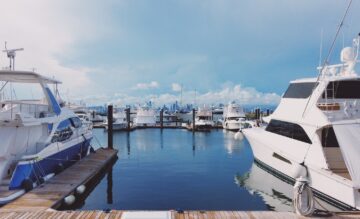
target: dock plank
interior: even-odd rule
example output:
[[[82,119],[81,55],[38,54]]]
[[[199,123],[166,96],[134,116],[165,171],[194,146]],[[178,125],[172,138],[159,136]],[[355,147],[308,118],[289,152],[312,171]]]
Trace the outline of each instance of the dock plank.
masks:
[[[35,211],[44,210],[55,207],[60,204],[65,197],[74,192],[75,189],[80,185],[86,184],[89,181],[95,176],[112,160],[116,157],[117,150],[100,148],[93,153],[84,158],[54,177],[47,182],[28,192],[19,198],[1,208],[0,211],[8,210],[9,211],[19,210],[26,211]],[[51,214],[48,211],[47,214]]]

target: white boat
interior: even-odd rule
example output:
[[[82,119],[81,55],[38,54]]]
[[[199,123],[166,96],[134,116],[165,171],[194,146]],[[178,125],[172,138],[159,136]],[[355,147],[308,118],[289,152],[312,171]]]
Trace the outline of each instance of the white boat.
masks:
[[[150,107],[148,106],[142,106],[144,107],[139,107],[137,110],[136,116],[134,119],[134,125],[137,127],[142,127],[155,126],[156,124],[156,111]]]
[[[234,131],[238,131],[243,128],[242,127],[242,126],[245,120],[245,114],[241,106],[237,104],[234,102],[233,102],[229,104],[224,108],[223,119],[223,128],[229,130]]]
[[[69,109],[73,111],[80,119],[83,125],[85,125],[88,129],[92,129],[93,128],[93,124],[90,118],[91,114],[91,113],[85,106],[69,105]]]
[[[117,108],[115,108],[113,114],[113,130],[123,130],[127,129],[128,126],[126,117],[126,113],[123,109]],[[104,124],[107,130],[108,128],[108,123],[107,118],[104,123]]]
[[[19,71],[0,71],[1,96],[0,103],[0,136],[1,140],[0,159],[0,205],[9,202],[42,183],[87,155],[89,150],[91,140],[93,136],[91,130],[84,126],[78,116],[72,111],[65,107],[61,107],[55,96],[48,86],[48,84],[60,84],[57,80],[45,77],[33,72]],[[24,89],[20,86],[35,86],[41,97],[40,99],[24,99],[18,95],[24,93],[31,94],[35,90]],[[16,91],[14,87],[20,88]]]
[[[195,122],[195,129],[199,131],[210,131],[214,125],[214,123],[212,119],[212,110],[205,106],[204,107],[200,107],[196,113]]]
[[[255,128],[242,130],[244,134],[250,143],[256,160],[264,166],[278,173],[292,182],[300,176],[307,178],[312,189],[316,196],[327,202],[345,210],[360,209],[360,129],[360,78],[355,72],[355,66],[358,61],[359,37],[353,40],[353,47],[345,47],[341,53],[342,64],[326,66],[320,69],[320,73],[318,78],[299,79],[291,82],[274,113],[269,117],[270,121],[266,128]]]

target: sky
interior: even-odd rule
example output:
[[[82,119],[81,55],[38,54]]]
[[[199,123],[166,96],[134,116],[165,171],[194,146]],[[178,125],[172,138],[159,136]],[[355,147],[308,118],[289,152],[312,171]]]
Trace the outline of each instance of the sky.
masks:
[[[234,100],[241,104],[277,104],[290,81],[299,78],[316,76],[320,57],[320,43],[322,38],[322,57],[327,53],[348,2],[344,0],[304,0],[300,1],[278,0],[156,0],[73,0],[32,0],[0,0],[2,10],[0,22],[0,49],[6,40],[9,48],[24,47],[24,51],[18,53],[16,59],[16,70],[35,70],[42,74],[64,81],[60,88],[64,99],[70,101],[82,101],[89,105],[111,103],[118,105],[133,104],[142,104],[150,99],[157,105],[182,100],[183,103],[225,103]],[[339,50],[345,45],[350,45],[351,41],[360,31],[360,0],[354,0],[330,61],[335,63],[339,62]],[[8,66],[6,55],[2,53],[0,60],[0,67]]]

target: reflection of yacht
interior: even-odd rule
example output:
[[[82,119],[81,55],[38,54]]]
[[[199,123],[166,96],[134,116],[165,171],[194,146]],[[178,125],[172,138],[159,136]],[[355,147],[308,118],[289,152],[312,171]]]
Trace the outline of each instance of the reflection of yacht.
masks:
[[[225,129],[230,130],[237,131],[241,129],[242,123],[245,119],[245,114],[243,110],[239,105],[234,102],[233,102],[229,104],[224,108],[223,118],[224,116],[223,127]]]
[[[270,122],[265,129],[259,128],[245,129],[243,132],[250,143],[256,159],[260,162],[288,178],[292,181],[300,176],[307,177],[314,192],[324,200],[344,209],[360,209],[360,166],[360,79],[354,71],[359,49],[359,36],[354,41],[354,46],[344,48],[341,53],[342,64],[338,65],[326,66],[322,69],[318,78],[296,80],[291,82],[275,112],[270,117]]]
[[[206,107],[201,107],[203,108],[199,108],[196,114],[195,123],[195,129],[201,131],[210,131],[214,124],[212,120],[212,110]]]
[[[59,82],[53,79],[47,78],[32,72],[16,71],[0,71],[0,79],[2,83],[1,94],[0,125],[1,146],[0,153],[0,179],[1,183],[0,194],[0,202],[1,204],[11,201],[41,183],[68,166],[87,155],[88,150],[92,136],[92,132],[83,126],[81,121],[74,112],[64,107],[62,108],[47,84],[58,84]],[[36,87],[38,92],[42,94],[39,99],[18,97],[22,90],[24,92],[35,91],[26,86],[31,86]],[[13,96],[15,86],[18,86],[17,95]],[[10,94],[6,99],[6,91]],[[17,100],[13,100],[15,96]]]
[[[155,126],[156,124],[156,114],[155,110],[150,107],[146,106],[142,107],[139,107],[137,111],[136,118],[135,116],[134,123],[137,128],[138,127]]]
[[[235,176],[235,183],[241,186],[246,188],[250,193],[260,195],[266,204],[269,206],[270,210],[281,211],[279,212],[288,211],[293,211],[293,205],[292,201],[293,193],[293,187],[291,183],[287,182],[283,179],[277,177],[269,172],[262,166],[258,163],[254,162],[249,172],[248,172],[242,176],[238,175]],[[318,209],[322,209],[324,207],[329,210],[334,211],[340,210],[320,200],[317,201],[323,206],[316,206]]]

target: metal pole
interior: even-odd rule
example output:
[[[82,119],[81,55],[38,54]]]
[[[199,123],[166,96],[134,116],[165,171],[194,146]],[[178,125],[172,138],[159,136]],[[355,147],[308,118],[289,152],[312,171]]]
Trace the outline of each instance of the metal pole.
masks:
[[[125,109],[126,113],[127,127],[128,132],[129,130],[130,132],[130,108],[127,108]]]
[[[163,128],[163,109],[161,109],[160,112],[160,126],[162,130]]]
[[[108,113],[107,117],[108,121],[108,147],[109,149],[113,149],[113,107],[114,106],[110,105],[108,107]]]

